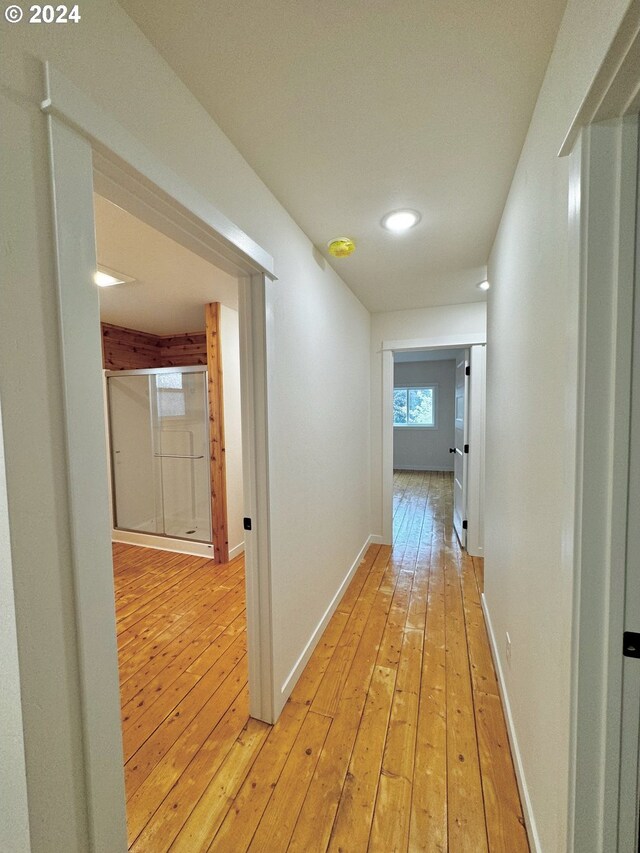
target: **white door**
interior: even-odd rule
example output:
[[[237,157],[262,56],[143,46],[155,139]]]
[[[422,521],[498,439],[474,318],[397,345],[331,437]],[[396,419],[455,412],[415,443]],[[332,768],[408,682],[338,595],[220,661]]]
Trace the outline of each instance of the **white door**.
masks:
[[[462,548],[466,548],[467,522],[466,510],[467,504],[467,472],[468,450],[468,391],[469,383],[468,378],[469,366],[468,351],[465,351],[464,356],[458,359],[456,366],[455,401],[455,447],[450,449],[454,454],[454,493],[453,524]]]

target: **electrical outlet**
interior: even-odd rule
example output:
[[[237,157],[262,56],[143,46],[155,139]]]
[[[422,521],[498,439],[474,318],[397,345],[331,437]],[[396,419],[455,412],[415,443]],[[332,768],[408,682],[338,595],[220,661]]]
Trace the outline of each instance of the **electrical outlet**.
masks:
[[[509,667],[511,667],[511,640],[510,636],[508,632],[506,632],[506,660]]]

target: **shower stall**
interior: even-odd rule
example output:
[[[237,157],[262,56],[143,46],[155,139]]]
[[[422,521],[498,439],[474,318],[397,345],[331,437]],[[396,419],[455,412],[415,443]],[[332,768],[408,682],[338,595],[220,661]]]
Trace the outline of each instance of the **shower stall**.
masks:
[[[109,426],[113,520],[114,530],[210,544],[212,539],[207,368],[196,366],[115,371],[106,373],[107,399]]]

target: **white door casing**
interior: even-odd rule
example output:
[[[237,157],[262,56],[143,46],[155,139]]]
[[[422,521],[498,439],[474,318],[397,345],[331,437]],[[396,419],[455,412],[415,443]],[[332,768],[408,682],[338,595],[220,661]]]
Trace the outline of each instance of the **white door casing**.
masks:
[[[110,528],[98,294],[92,282],[96,266],[93,202],[94,170],[99,162],[101,185],[121,194],[118,201],[131,200],[137,215],[215,263],[219,261],[240,278],[240,339],[245,501],[245,512],[252,521],[252,532],[246,535],[247,618],[248,626],[250,714],[272,723],[275,704],[272,645],[267,418],[266,314],[265,289],[274,272],[270,256],[165,166],[72,84],[46,65],[47,96],[41,105],[48,122],[63,377],[73,572],[75,591],[76,642],[79,660],[89,851],[127,851],[126,826]]]
[[[468,351],[456,364],[455,399],[455,445],[452,449],[454,453],[454,496],[453,525],[462,547],[466,549],[467,535],[467,495],[468,473],[468,436],[469,362]]]
[[[627,562],[628,536],[638,521],[627,517],[630,509],[629,474],[630,469],[634,278],[636,246],[636,197],[638,154],[638,119],[633,116],[589,125],[582,134],[572,156],[570,190],[573,281],[580,294],[576,459],[577,464],[574,554],[574,609],[572,649],[570,788],[568,849],[573,853],[637,853],[637,785],[638,703],[629,700],[638,695],[639,661],[623,657],[622,636],[627,617]]]
[[[631,417],[629,451],[629,483],[627,525],[624,631],[640,636],[640,518],[640,218],[640,171],[639,167],[636,201],[636,254],[634,282],[634,320],[631,386]],[[640,849],[640,658],[625,656],[623,660],[622,725],[620,784],[619,831],[621,853]],[[637,638],[627,636],[625,647],[640,648]]]
[[[413,352],[444,349],[459,350],[474,346],[478,349],[484,349],[486,342],[486,333],[466,334],[455,334],[416,339],[406,339],[383,341],[381,345],[382,374],[381,419],[382,449],[382,480],[381,484],[382,502],[382,543],[392,545],[393,531],[393,388],[394,352]],[[482,427],[479,431],[484,445],[484,392],[476,398],[481,405],[476,423]],[[482,509],[478,504],[475,516],[481,521],[483,514]],[[478,489],[477,500],[482,501],[482,492]],[[484,382],[484,369],[481,382]]]
[[[468,456],[466,517],[468,521],[466,549],[471,556],[484,557],[484,503],[485,481],[485,431],[486,389],[486,345],[474,345],[469,348],[469,361],[470,365],[468,411],[468,435],[469,451]]]
[[[119,695],[109,508],[102,384],[102,358],[100,350],[98,297],[90,285],[96,267],[93,210],[93,171],[91,145],[61,120],[50,115],[48,121],[53,198],[65,414],[66,446],[74,576],[76,632],[79,663],[87,812],[91,850],[126,851],[125,797]]]

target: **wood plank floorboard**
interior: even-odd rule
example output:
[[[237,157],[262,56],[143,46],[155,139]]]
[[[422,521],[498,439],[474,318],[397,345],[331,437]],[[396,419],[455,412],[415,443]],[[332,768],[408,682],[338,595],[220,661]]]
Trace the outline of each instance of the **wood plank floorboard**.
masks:
[[[113,543],[129,846],[134,853],[247,853],[325,853],[330,850],[345,853],[529,853],[528,845],[503,712],[480,602],[484,580],[483,561],[461,551],[452,524],[452,479],[449,473],[404,471],[394,473],[394,546],[370,546],[275,727],[248,718],[244,565],[241,557],[219,567],[210,560]]]

